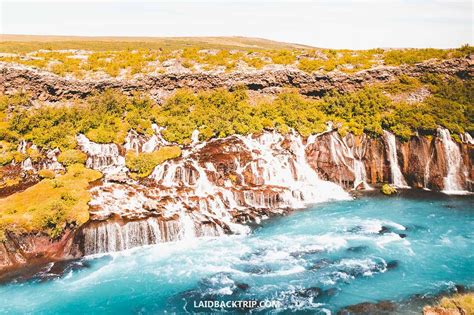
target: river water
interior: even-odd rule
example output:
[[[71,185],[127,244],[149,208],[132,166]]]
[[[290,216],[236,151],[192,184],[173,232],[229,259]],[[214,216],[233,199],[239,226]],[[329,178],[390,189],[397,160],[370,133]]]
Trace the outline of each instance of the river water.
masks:
[[[0,286],[0,313],[124,313],[141,314],[171,312],[181,313],[214,310],[207,308],[199,308],[199,301],[237,301],[241,300],[274,301],[277,308],[256,308],[254,313],[279,312],[336,313],[348,305],[385,300],[394,301],[400,313],[420,312],[422,303],[411,303],[415,295],[429,297],[451,290],[457,285],[474,288],[474,199],[471,195],[454,197],[426,192],[409,191],[395,197],[361,196],[354,200],[321,203],[304,210],[298,210],[287,216],[274,218],[265,221],[248,235],[189,240],[143,247],[109,255],[90,257],[58,266],[49,264],[28,280],[16,279]],[[229,308],[227,312],[234,313],[242,310]]]

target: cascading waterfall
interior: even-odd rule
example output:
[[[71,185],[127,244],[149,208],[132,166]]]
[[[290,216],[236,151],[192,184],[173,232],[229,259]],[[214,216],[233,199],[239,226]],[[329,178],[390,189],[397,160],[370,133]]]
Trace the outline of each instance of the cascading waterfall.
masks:
[[[196,233],[195,224],[194,222],[189,215],[185,212],[184,208],[181,209],[180,218],[180,224],[182,228],[182,231],[183,239],[188,240],[196,238]]]
[[[459,194],[466,193],[460,181],[460,176],[462,165],[462,159],[460,149],[459,147],[451,138],[449,130],[442,128],[438,128],[438,136],[441,140],[444,148],[446,160],[447,173],[444,179],[444,188],[443,192],[450,194]]]
[[[330,200],[348,199],[348,195],[339,185],[319,179],[317,174],[307,162],[305,154],[305,148],[300,137],[293,133],[289,135],[290,144],[289,151],[285,150],[281,145],[284,139],[282,135],[276,132],[267,132],[257,138],[253,138],[251,135],[246,137],[240,137],[244,143],[254,156],[259,162],[259,167],[262,171],[263,184],[268,185],[281,186],[287,188],[288,193],[282,194],[285,205],[292,208],[301,208],[309,204]]]
[[[77,137],[77,141],[79,146],[83,152],[85,152],[88,156],[86,163],[86,166],[100,171],[107,175],[115,174],[121,172],[125,172],[125,161],[124,157],[120,155],[119,150],[116,144],[101,144],[90,141],[85,135],[79,134]]]
[[[361,152],[362,148],[358,149],[355,145],[349,146],[347,142],[350,136],[354,137],[352,134],[348,134],[343,140],[343,142],[348,149],[349,155],[353,160],[353,165],[354,165],[353,169],[355,177],[354,188],[357,189],[361,184],[365,190],[372,190],[372,187],[369,186],[367,182],[367,176],[365,166],[362,160],[363,153]]]
[[[129,131],[125,140],[124,147],[127,151],[144,152],[152,152],[160,146],[169,145],[169,143],[162,137],[161,132],[164,129],[159,127],[155,124],[152,124],[152,128],[155,133],[150,137],[146,137],[138,133],[133,129]]]
[[[423,189],[427,190],[431,190],[428,187],[430,176],[430,165],[432,160],[433,154],[433,152],[431,152],[429,156],[429,158],[426,162],[424,173],[423,185]]]
[[[86,237],[85,250],[87,254],[122,250],[137,246],[172,240],[190,239],[200,236],[214,236],[224,234],[224,228],[235,233],[248,233],[249,227],[234,222],[235,213],[246,213],[251,209],[263,209],[300,208],[310,204],[330,200],[350,199],[349,195],[337,184],[319,179],[318,175],[307,162],[304,145],[300,136],[293,133],[285,137],[276,132],[266,132],[257,137],[249,136],[234,136],[235,145],[228,155],[241,151],[249,152],[251,161],[242,161],[236,157],[231,158],[237,176],[242,179],[239,186],[227,179],[219,184],[209,178],[220,178],[217,166],[213,161],[200,162],[200,150],[206,143],[196,143],[198,132],[194,136],[194,143],[183,151],[182,158],[166,162],[156,167],[149,178],[155,181],[157,188],[126,185],[111,183],[108,189],[97,190],[91,203],[94,209],[91,214],[100,218],[106,218],[112,214],[122,217],[138,218],[123,224],[105,221],[97,224],[91,224],[84,232]],[[157,204],[160,210],[154,210],[162,215],[163,219],[158,220],[154,218],[145,219],[150,208],[154,209]],[[136,139],[129,149],[142,150],[144,142]],[[90,152],[95,152],[89,143],[86,147],[83,140],[83,146]],[[245,176],[253,178],[252,183],[245,184]],[[143,242],[138,242],[143,237]]]
[[[341,139],[336,132],[330,132],[330,150],[333,161],[338,165],[344,165],[353,172],[355,178],[353,188],[357,190],[361,184],[364,190],[369,190],[373,189],[368,185],[366,179],[367,177],[364,163],[357,157],[361,156],[360,152],[356,152],[355,146],[349,146],[346,139]]]
[[[471,135],[467,132],[463,133],[465,134],[460,134],[461,138],[461,140],[465,143],[472,145],[474,145],[474,140]]]
[[[399,166],[396,145],[396,140],[395,135],[389,132],[384,130],[383,132],[385,140],[387,145],[388,151],[388,157],[390,164],[392,183],[394,186],[402,188],[408,188],[406,181],[401,171]]]
[[[120,251],[139,246],[154,244],[159,242],[175,240],[179,239],[179,227],[177,223],[173,221],[167,222],[161,222],[154,218],[148,218],[147,220],[133,221],[122,224],[115,222],[101,222],[94,225],[86,227],[83,232],[84,238],[84,251],[85,255]]]

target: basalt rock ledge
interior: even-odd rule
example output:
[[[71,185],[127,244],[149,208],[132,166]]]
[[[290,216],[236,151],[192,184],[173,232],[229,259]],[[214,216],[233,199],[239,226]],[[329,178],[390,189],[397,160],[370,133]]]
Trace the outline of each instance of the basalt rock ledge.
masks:
[[[21,65],[0,62],[0,92],[7,93],[12,93],[20,89],[27,91],[35,99],[51,102],[78,97],[83,98],[95,92],[99,92],[108,89],[118,89],[124,92],[139,91],[145,91],[159,101],[175,89],[186,88],[200,90],[220,88],[231,89],[241,86],[247,87],[249,90],[264,94],[275,94],[287,87],[296,88],[302,94],[309,96],[319,97],[333,90],[344,92],[355,90],[369,84],[388,82],[401,75],[417,77],[427,73],[454,75],[463,78],[471,78],[474,74],[474,61],[470,58],[456,58],[442,61],[432,60],[413,65],[403,65],[399,67],[387,66],[381,66],[351,74],[335,71],[327,73],[316,73],[310,74],[291,67],[281,69],[222,72],[173,73],[157,74],[143,74],[130,79],[110,78],[97,79],[93,80],[59,76],[47,71]]]

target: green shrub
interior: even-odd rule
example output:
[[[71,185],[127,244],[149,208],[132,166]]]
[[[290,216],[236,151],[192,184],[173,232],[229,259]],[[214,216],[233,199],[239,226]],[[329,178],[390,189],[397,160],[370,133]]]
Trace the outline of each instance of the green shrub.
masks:
[[[70,166],[74,164],[83,164],[85,163],[87,159],[87,155],[83,152],[79,150],[70,149],[63,152],[58,156],[58,162],[59,162],[67,166]]]
[[[60,148],[63,152],[77,147],[76,135],[81,132],[94,142],[122,144],[129,130],[133,129],[142,134],[150,135],[154,132],[150,126],[154,123],[167,128],[163,131],[164,138],[172,143],[189,144],[193,130],[199,130],[200,141],[238,134],[244,135],[261,132],[265,129],[275,129],[285,133],[292,128],[304,136],[324,131],[327,121],[338,122],[340,135],[349,132],[356,134],[367,133],[373,136],[380,135],[383,128],[406,140],[418,132],[424,134],[434,134],[439,124],[454,133],[474,131],[474,80],[430,74],[416,79],[404,76],[389,84],[380,84],[345,93],[332,92],[317,100],[306,98],[291,90],[285,90],[274,98],[249,98],[244,88],[238,88],[231,92],[221,89],[195,93],[189,90],[179,90],[159,106],[151,99],[140,94],[126,96],[117,91],[109,90],[92,96],[83,101],[78,101],[69,106],[29,108],[20,106],[13,110],[9,107],[0,112],[0,140],[1,164],[9,164],[12,160],[21,161],[26,157],[15,150],[22,139],[29,141],[41,148]],[[431,95],[418,103],[395,102],[388,96],[415,91],[421,88],[428,89]],[[332,58],[344,59],[349,52],[333,54],[326,52]],[[375,52],[358,52],[363,58],[370,60]],[[34,157],[37,153],[28,152],[28,156]]]
[[[281,50],[270,54],[272,61],[276,64],[281,64],[286,65],[294,63],[296,59],[296,57],[292,51],[288,50]]]
[[[323,60],[315,59],[304,58],[299,61],[298,68],[303,71],[310,73],[319,70],[324,67],[326,63]]]
[[[43,154],[36,148],[33,148],[31,147],[27,149],[27,155],[32,161],[36,162],[43,158]]]
[[[253,67],[257,69],[261,69],[265,64],[265,62],[261,59],[263,58],[257,57],[246,57],[243,59],[247,64],[248,66]]]
[[[448,50],[427,48],[425,49],[414,49],[392,50],[386,51],[383,57],[385,64],[390,65],[413,64],[422,62],[432,58],[439,59],[445,59],[449,57],[461,57],[462,55],[461,51],[457,50]]]

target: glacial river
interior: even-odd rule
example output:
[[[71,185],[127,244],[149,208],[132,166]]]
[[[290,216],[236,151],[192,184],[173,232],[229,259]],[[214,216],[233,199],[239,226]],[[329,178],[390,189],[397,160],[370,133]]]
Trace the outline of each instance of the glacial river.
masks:
[[[0,313],[90,314],[103,313],[126,314],[160,314],[166,311],[180,313],[219,310],[198,307],[201,301],[272,301],[279,307],[254,309],[256,313],[291,311],[326,314],[335,313],[348,305],[386,300],[394,302],[395,312],[407,314],[419,312],[426,299],[453,290],[456,284],[474,289],[474,196],[451,197],[439,194],[412,191],[396,197],[362,196],[354,200],[318,204],[306,210],[298,210],[287,216],[266,220],[249,235],[204,239],[196,239],[138,248],[115,254],[88,258],[66,264],[46,266],[32,278],[25,280],[20,277],[9,283],[0,285]],[[229,313],[243,311],[230,308]]]

